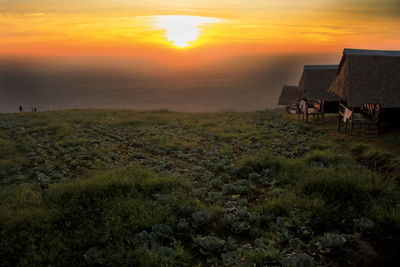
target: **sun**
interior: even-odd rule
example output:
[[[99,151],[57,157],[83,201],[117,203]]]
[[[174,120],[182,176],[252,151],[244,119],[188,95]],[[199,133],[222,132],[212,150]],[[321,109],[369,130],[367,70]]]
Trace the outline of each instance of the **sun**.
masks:
[[[155,28],[165,30],[165,36],[167,39],[167,41],[177,48],[185,48],[191,46],[198,39],[201,34],[202,28],[206,24],[223,22],[222,20],[217,18],[204,17],[198,16],[174,15],[161,15],[157,16],[153,16]]]

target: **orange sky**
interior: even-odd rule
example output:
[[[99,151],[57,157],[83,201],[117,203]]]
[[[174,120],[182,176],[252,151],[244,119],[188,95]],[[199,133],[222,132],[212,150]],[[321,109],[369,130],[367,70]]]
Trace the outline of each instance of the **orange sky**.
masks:
[[[268,53],[340,53],[344,47],[378,49],[400,49],[400,5],[397,0],[383,0],[379,1],[365,0],[321,0],[317,1],[305,0],[217,0],[143,0],[139,1],[128,0],[0,0],[0,55],[42,56],[89,55],[130,55],[162,61],[170,61],[179,58],[186,60],[210,60],[237,55]],[[183,49],[175,46],[174,38],[184,38],[179,43],[187,46]],[[177,15],[193,17],[173,17]],[[174,18],[183,18],[177,22]],[[186,43],[185,38],[191,41]]]

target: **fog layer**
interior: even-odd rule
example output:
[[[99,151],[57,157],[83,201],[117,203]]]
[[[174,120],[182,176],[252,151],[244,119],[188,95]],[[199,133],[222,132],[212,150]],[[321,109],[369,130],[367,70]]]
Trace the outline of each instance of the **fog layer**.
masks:
[[[187,69],[176,67],[172,68],[158,64],[150,64],[133,59],[113,58],[26,58],[4,58],[0,60],[0,112],[16,112],[21,104],[27,111],[34,105],[40,110],[69,109],[78,108],[165,109],[196,112],[201,111],[249,111],[276,108],[281,88],[285,84],[297,85],[302,71],[302,66],[306,64],[337,64],[341,55],[289,55],[273,56],[263,55],[261,56],[233,58]]]

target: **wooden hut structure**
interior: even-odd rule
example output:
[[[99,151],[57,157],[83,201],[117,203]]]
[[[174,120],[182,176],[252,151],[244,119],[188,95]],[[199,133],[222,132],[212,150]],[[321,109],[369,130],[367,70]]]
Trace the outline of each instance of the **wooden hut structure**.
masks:
[[[286,112],[289,113],[295,113],[296,111],[296,106],[299,102],[300,98],[300,96],[297,92],[297,86],[293,86],[285,85],[282,89],[281,94],[278,101],[278,105],[282,105],[286,107]]]
[[[321,113],[334,113],[338,112],[339,102],[339,97],[335,94],[328,92],[328,88],[329,89],[336,76],[338,65],[305,65],[298,87],[298,92],[301,96],[301,100],[302,99],[308,103],[310,107],[314,106],[317,111]]]
[[[336,78],[329,89],[329,92],[334,93],[340,96],[339,129],[341,118],[350,119],[352,126],[355,115],[362,115],[367,117],[377,123],[400,125],[400,51],[382,51],[374,50],[344,49],[342,58],[338,69]]]

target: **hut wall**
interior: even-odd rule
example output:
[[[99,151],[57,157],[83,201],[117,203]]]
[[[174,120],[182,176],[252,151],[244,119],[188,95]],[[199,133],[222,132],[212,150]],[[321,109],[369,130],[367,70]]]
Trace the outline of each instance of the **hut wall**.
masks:
[[[378,119],[379,123],[391,124],[391,125],[399,127],[400,125],[400,108],[382,108],[380,110]]]
[[[324,113],[338,113],[339,109],[339,101],[324,101],[323,105],[323,109]]]
[[[300,96],[302,98],[306,98],[306,94],[305,90],[306,86],[306,82],[305,71],[303,71],[302,75],[297,88],[297,92]]]
[[[281,94],[278,101],[278,105],[282,105],[287,106],[298,103],[299,101],[299,95],[297,92],[297,87],[295,86],[284,86],[282,89]]]

